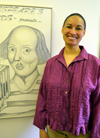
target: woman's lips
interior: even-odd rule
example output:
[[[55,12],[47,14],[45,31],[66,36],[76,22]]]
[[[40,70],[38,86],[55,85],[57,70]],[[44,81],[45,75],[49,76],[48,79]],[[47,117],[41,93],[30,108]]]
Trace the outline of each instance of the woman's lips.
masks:
[[[76,40],[78,38],[74,37],[69,37],[71,36],[67,37],[72,40]]]
[[[25,67],[24,66],[22,63],[17,63],[16,65],[16,69],[21,70]]]

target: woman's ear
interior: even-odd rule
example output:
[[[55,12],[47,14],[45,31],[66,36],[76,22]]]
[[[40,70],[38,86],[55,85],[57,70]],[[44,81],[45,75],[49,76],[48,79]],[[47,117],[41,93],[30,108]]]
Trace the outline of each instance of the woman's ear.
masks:
[[[63,31],[64,27],[62,26],[61,32],[63,35]]]
[[[82,36],[85,36],[86,30],[84,30],[84,35]]]

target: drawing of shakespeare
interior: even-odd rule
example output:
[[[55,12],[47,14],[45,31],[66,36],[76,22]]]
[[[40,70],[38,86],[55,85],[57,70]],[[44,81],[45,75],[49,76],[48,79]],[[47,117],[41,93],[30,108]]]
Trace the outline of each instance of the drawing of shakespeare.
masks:
[[[41,81],[42,75],[40,75],[38,69],[38,65],[44,64],[50,58],[50,54],[48,49],[46,45],[45,38],[42,32],[39,30],[35,28],[28,26],[24,25],[20,25],[20,26],[15,27],[10,33],[6,39],[0,44],[0,58],[3,59],[8,59],[10,65],[14,71],[14,74],[12,78],[10,78],[10,67],[1,63],[0,64],[0,114],[0,118],[4,117],[8,117],[12,116],[16,117],[21,116],[34,115],[38,92],[39,86]]]

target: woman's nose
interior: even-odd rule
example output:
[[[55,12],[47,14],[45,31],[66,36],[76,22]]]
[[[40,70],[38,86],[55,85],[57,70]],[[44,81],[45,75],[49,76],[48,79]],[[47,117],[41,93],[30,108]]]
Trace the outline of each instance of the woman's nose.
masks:
[[[72,34],[76,34],[76,32],[75,28],[72,28],[70,32]]]

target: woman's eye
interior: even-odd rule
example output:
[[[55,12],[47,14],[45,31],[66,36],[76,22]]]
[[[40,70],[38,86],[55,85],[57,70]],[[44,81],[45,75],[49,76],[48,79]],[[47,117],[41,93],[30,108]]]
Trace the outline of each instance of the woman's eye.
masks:
[[[66,28],[71,28],[71,26],[66,26]]]
[[[24,48],[23,53],[26,55],[30,53],[31,49],[29,48]]]
[[[76,28],[77,30],[81,30],[81,28]]]

